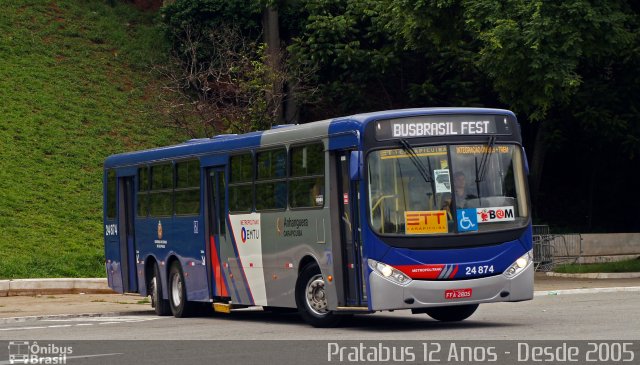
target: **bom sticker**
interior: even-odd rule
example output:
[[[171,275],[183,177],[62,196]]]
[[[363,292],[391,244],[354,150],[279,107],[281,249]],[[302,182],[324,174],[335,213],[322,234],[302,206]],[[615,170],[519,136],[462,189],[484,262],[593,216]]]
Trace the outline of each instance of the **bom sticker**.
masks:
[[[476,209],[477,215],[477,219],[478,223],[502,222],[503,221],[514,221],[515,219],[514,206],[504,206],[502,207],[494,207],[478,208]]]

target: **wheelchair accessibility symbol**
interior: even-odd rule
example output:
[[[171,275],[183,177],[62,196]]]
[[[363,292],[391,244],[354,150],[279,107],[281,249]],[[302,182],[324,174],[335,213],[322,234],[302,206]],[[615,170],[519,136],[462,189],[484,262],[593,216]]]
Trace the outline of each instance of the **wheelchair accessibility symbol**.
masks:
[[[458,231],[461,232],[478,231],[478,226],[476,209],[458,209],[457,212]]]

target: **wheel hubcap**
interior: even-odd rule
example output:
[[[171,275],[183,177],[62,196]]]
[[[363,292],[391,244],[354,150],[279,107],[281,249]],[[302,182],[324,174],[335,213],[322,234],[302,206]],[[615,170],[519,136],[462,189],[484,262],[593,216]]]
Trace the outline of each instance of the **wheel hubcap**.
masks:
[[[319,274],[312,277],[307,284],[306,289],[306,303],[308,307],[315,315],[319,316],[323,316],[327,314],[327,303],[325,289],[325,284],[321,274]]]
[[[175,274],[172,278],[172,300],[175,307],[179,307],[181,305],[182,299],[182,282],[179,275]]]

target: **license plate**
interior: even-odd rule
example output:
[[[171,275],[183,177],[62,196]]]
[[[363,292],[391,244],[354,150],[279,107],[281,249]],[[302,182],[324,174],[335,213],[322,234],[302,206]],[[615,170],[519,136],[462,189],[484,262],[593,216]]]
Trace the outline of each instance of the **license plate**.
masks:
[[[472,288],[466,288],[464,289],[458,289],[446,290],[445,293],[445,299],[449,300],[456,299],[467,298],[471,298],[472,296]]]

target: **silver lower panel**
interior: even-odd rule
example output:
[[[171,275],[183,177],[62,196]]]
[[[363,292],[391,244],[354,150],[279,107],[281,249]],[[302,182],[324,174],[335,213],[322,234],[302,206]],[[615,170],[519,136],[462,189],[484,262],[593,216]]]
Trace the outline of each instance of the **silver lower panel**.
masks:
[[[533,264],[529,263],[527,267],[516,276],[512,278],[507,278],[502,274],[490,277],[466,280],[448,281],[434,281],[414,280],[406,286],[401,286],[389,281],[376,272],[372,272],[369,277],[371,310],[406,309],[496,302],[508,302],[529,300],[533,299],[533,285],[534,271]],[[445,291],[452,289],[463,289],[472,287],[472,297],[461,299],[445,299]],[[501,297],[502,292],[509,292],[507,296]],[[413,298],[413,303],[409,304],[405,301],[409,301]]]

